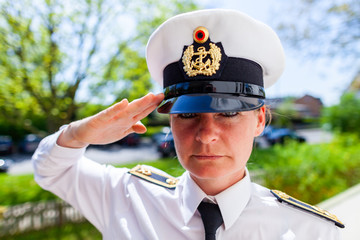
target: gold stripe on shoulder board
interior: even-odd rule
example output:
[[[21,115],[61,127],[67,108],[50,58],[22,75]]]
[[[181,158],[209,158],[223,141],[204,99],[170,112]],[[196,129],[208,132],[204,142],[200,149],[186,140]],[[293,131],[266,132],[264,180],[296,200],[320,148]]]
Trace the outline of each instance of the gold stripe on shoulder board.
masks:
[[[281,202],[285,202],[291,205],[301,209],[312,213],[327,219],[335,223],[335,225],[341,228],[343,228],[346,226],[333,214],[332,214],[327,211],[316,206],[313,206],[294,198],[283,192],[276,190],[270,190],[271,193]]]
[[[140,178],[152,183],[171,189],[175,189],[177,184],[178,184],[178,179],[175,178],[164,174],[153,171],[149,167],[142,165],[137,165],[137,166],[130,170],[129,173]]]

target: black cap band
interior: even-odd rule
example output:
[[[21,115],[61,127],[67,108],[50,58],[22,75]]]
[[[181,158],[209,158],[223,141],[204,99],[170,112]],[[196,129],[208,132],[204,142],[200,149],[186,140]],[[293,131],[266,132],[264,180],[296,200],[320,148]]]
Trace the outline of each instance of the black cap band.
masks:
[[[172,63],[166,66],[163,72],[164,80],[164,88],[179,83],[191,81],[213,80],[220,81],[226,81],[248,83],[256,85],[263,87],[263,72],[261,66],[255,62],[250,60],[241,58],[227,57],[223,64],[223,68],[216,75],[210,76],[199,75],[195,77],[189,77],[184,73],[183,66],[181,61]]]
[[[229,94],[236,96],[245,96],[258,98],[265,99],[265,92],[264,88],[254,84],[240,82],[218,81],[195,81],[193,82],[186,82],[174,84],[165,88],[164,91],[165,96],[165,100],[172,98],[178,97],[182,95],[191,94],[206,94],[210,93]]]

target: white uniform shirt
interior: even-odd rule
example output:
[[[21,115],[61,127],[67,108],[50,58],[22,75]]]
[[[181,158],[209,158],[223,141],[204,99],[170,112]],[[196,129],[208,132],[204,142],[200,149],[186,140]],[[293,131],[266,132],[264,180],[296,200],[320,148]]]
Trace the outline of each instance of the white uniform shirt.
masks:
[[[112,240],[117,239],[171,239],[175,240],[188,239],[205,239],[204,228],[197,206],[207,196],[191,178],[187,171],[179,178],[179,182],[176,188],[172,190],[141,179],[128,173],[128,169],[101,165],[84,157],[84,149],[74,149],[59,147],[56,143],[59,132],[44,139],[35,153],[33,159],[36,180],[43,188],[51,191],[78,209],[102,234],[104,239]],[[247,171],[246,177],[237,183],[214,197],[220,208],[224,223],[218,230],[216,235],[217,239],[272,240],[329,240],[340,239],[338,229],[333,222],[327,220],[280,202],[272,195],[268,189],[251,182]]]

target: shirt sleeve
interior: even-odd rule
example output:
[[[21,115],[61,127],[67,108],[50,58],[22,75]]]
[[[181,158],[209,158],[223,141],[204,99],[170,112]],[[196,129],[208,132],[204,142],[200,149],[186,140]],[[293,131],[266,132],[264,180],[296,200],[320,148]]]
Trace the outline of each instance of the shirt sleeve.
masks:
[[[34,170],[35,180],[42,188],[52,192],[70,204],[77,209],[101,232],[109,225],[109,206],[111,201],[112,187],[120,185],[126,176],[127,169],[121,169],[103,165],[87,159],[84,155],[86,148],[75,149],[62,147],[56,144],[57,139],[62,131],[60,131],[43,139],[32,158]],[[121,195],[121,188],[118,187],[118,194]]]

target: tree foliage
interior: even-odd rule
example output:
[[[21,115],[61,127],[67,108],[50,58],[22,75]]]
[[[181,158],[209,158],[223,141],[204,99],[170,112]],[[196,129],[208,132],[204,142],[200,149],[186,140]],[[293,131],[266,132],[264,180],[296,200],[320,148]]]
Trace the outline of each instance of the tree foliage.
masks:
[[[359,46],[360,32],[360,5],[358,0],[339,0],[335,1],[319,0],[296,0],[284,4],[280,11],[288,13],[286,14],[279,14],[277,18],[278,24],[278,29],[281,36],[285,41],[295,47],[301,55],[313,57],[321,57],[325,56],[347,58],[349,64],[357,64],[357,68],[359,67],[360,45]]]
[[[150,90],[152,86],[145,62],[144,50],[147,39],[154,28],[168,17],[178,13],[195,9],[196,7],[192,0],[177,0],[167,1],[153,0],[149,1],[143,0],[73,0],[29,0],[13,1],[8,0],[0,2],[0,122],[9,122],[13,125],[24,127],[33,132],[41,129],[51,133],[61,125],[77,119],[77,112],[87,106],[87,102],[109,104],[125,96],[131,100],[143,95]],[[39,119],[40,124],[35,124],[33,119]]]
[[[324,109],[322,118],[322,122],[328,126],[329,126],[331,130],[340,132],[345,133],[352,133],[356,134],[360,137],[360,98],[354,93],[347,93],[342,96],[339,104]]]

